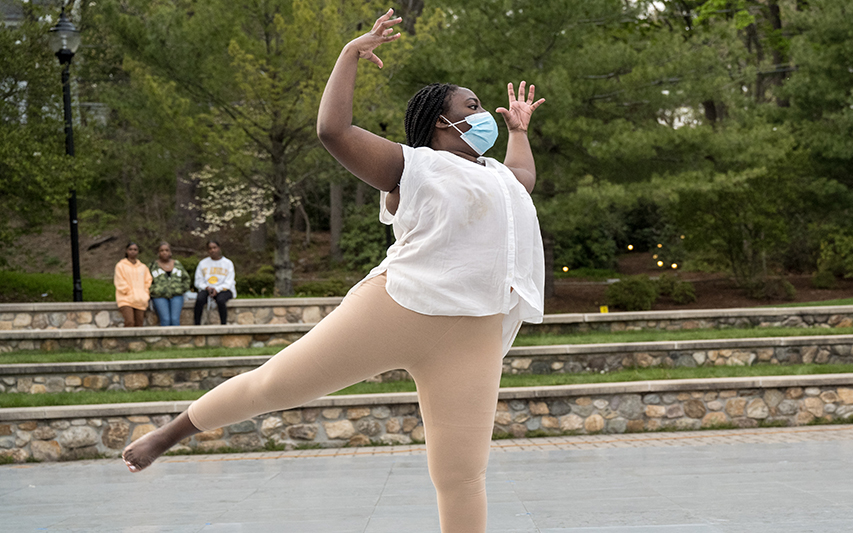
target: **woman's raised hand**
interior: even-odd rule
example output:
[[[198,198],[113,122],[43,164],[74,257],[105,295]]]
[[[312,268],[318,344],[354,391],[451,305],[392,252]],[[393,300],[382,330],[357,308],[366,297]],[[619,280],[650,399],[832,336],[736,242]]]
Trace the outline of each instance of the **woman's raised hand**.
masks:
[[[508,83],[509,108],[498,107],[495,111],[502,115],[510,132],[515,131],[527,132],[530,119],[534,110],[545,101],[544,97],[534,102],[535,86],[531,84],[525,98],[525,88],[526,82],[522,81],[519,86],[518,96],[516,97],[512,83]]]
[[[384,66],[382,60],[375,55],[374,50],[382,44],[394,41],[402,36],[399,32],[394,34],[393,26],[401,22],[402,17],[391,18],[394,12],[392,8],[376,20],[371,31],[351,41],[348,46],[352,46],[357,49],[359,58],[366,59],[374,63],[381,68]]]

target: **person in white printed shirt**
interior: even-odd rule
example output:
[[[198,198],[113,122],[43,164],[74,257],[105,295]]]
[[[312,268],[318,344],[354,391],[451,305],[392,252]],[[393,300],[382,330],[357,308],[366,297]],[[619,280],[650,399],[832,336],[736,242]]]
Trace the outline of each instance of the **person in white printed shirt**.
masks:
[[[217,241],[211,240],[206,243],[209,257],[200,261],[195,272],[195,286],[199,290],[194,309],[194,325],[200,325],[203,312],[210,298],[216,302],[221,325],[227,324],[227,309],[226,302],[236,296],[235,269],[232,261],[222,256],[221,248]]]
[[[390,10],[378,19],[371,31],[345,45],[324,90],[318,115],[318,134],[326,149],[352,174],[382,191],[380,220],[393,225],[396,241],[381,264],[351,290],[340,305],[305,335],[255,370],[233,377],[199,399],[173,421],[131,444],[122,455],[131,472],[141,471],[174,444],[198,432],[219,428],[268,412],[289,409],[391,369],[406,369],[416,382],[425,438],[429,473],[437,493],[440,526],[443,533],[485,533],[487,512],[485,477],[504,357],[522,322],[543,321],[544,255],[535,208],[530,196],[537,177],[527,132],[532,113],[544,100],[534,100],[534,87],[521,82],[517,97],[512,84],[508,84],[509,106],[495,110],[503,115],[509,134],[505,162],[482,156],[498,138],[497,124],[470,89],[446,84],[432,84],[420,90],[408,103],[405,119],[406,144],[398,144],[351,124],[357,67],[360,57],[383,66],[372,50],[399,37],[392,27],[402,21]],[[412,530],[401,523],[397,530]]]

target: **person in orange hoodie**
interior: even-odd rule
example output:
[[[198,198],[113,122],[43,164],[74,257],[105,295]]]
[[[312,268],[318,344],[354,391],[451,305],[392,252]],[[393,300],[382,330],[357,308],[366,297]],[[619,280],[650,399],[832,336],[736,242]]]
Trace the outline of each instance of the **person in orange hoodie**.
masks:
[[[138,260],[139,246],[134,242],[130,242],[126,247],[125,258],[118,262],[115,268],[114,283],[116,290],[116,302],[123,317],[125,327],[141,327],[143,323],[145,310],[148,306],[149,298],[149,288],[154,280],[147,266]]]

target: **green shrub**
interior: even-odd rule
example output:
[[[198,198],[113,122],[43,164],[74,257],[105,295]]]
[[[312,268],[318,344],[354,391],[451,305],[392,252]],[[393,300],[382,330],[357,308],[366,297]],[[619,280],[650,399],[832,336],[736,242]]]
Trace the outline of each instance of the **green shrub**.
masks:
[[[811,282],[812,286],[817,289],[833,289],[837,287],[837,280],[835,276],[831,271],[825,270],[819,270],[812,275]]]
[[[684,304],[694,302],[698,299],[695,293],[694,287],[690,282],[679,281],[670,295],[673,301],[678,304]]]
[[[655,302],[658,295],[655,283],[646,276],[640,275],[625,278],[608,286],[605,294],[605,298],[608,305],[625,311],[635,311],[650,310]]]
[[[659,295],[666,296],[671,296],[680,282],[676,275],[664,273],[660,275],[656,281],[656,288]]]
[[[252,295],[257,296],[272,296],[274,292],[275,279],[274,275],[267,272],[261,272],[259,269],[259,273],[240,276],[236,277],[236,286],[238,294]]]
[[[378,219],[376,206],[362,206],[351,210],[346,218],[340,241],[340,246],[344,260],[348,268],[366,273],[383,259],[386,253],[386,247],[385,226]]]
[[[679,280],[677,276],[672,274],[665,273],[660,275],[656,282],[656,288],[659,295],[668,296],[677,304],[684,304],[696,301],[695,289],[691,283]]]
[[[329,280],[307,282],[299,284],[294,288],[295,296],[300,297],[325,297],[344,296],[352,285],[341,279],[334,278]]]
[[[174,257],[182,264],[193,281],[193,287],[194,285],[194,280],[195,272],[199,263],[201,259],[194,255],[186,257]]]
[[[789,281],[776,277],[769,277],[757,280],[744,286],[746,294],[749,298],[764,300],[793,300],[796,295],[796,289]]]

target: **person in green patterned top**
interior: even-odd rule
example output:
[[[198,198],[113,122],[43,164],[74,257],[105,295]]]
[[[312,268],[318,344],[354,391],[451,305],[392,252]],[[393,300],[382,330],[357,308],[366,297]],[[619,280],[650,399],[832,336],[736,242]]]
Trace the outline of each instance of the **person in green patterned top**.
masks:
[[[180,316],[184,301],[183,294],[190,289],[191,281],[190,275],[179,261],[173,259],[169,243],[163,241],[158,248],[158,257],[149,267],[153,280],[150,290],[152,301],[161,326],[180,326]]]

